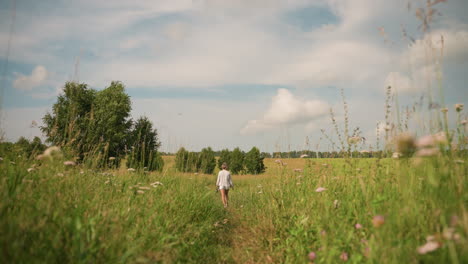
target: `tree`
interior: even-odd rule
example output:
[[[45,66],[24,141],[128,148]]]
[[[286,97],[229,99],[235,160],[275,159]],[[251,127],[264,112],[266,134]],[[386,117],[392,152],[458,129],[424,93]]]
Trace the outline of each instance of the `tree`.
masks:
[[[63,89],[63,94],[59,95],[55,104],[53,105],[51,113],[47,113],[43,118],[44,126],[40,127],[41,130],[47,137],[46,141],[54,145],[62,147],[66,146],[82,157],[84,153],[90,150],[95,146],[88,136],[88,132],[90,132],[90,120],[92,117],[92,110],[97,91],[88,88],[86,84],[82,84],[71,82],[67,82]]]
[[[144,120],[140,120],[135,123],[139,127],[133,126],[137,131],[132,130],[132,121],[130,117],[131,105],[130,98],[125,92],[124,84],[117,82],[112,82],[110,86],[100,91],[89,89],[86,84],[67,82],[63,89],[63,93],[58,98],[51,112],[46,114],[43,119],[44,125],[41,129],[46,136],[48,142],[71,151],[73,155],[78,155],[82,160],[88,158],[97,166],[106,166],[110,157],[114,158],[116,166],[130,147],[139,147],[134,153],[143,151],[142,155],[135,158],[145,167],[157,168],[153,164],[161,164],[162,160],[161,155],[156,155],[159,144],[156,130]],[[141,138],[137,137],[140,132]]]
[[[161,156],[158,153],[158,148],[160,147],[160,143],[158,140],[158,134],[156,129],[153,129],[153,125],[150,120],[146,117],[141,117],[133,124],[133,128],[130,133],[130,137],[129,141],[131,148],[130,152],[127,159],[127,166],[137,169],[146,167],[150,171],[157,170],[161,170],[164,163]]]
[[[258,148],[254,147],[246,154],[245,159],[245,165],[247,172],[247,173],[254,174],[259,174],[264,172],[265,171],[265,167],[263,161],[264,158],[260,155],[260,152]]]
[[[189,152],[184,148],[182,147],[176,152],[175,163],[176,169],[181,172],[186,172],[186,166],[188,158],[188,157]]]
[[[198,153],[194,152],[189,152],[185,166],[185,172],[198,172],[201,166],[201,161]]]
[[[207,174],[212,174],[216,165],[216,161],[214,151],[209,147],[207,148],[203,148],[200,154],[199,158],[200,162],[200,166],[199,168],[200,172]]]
[[[231,159],[231,152],[227,149],[223,149],[220,153],[220,155],[217,162],[219,170],[220,168],[221,170],[221,166],[225,161],[230,167]]]
[[[231,172],[234,174],[238,174],[244,171],[244,153],[237,147],[232,151],[231,156],[229,167]]]
[[[129,137],[128,137],[132,123],[131,119],[129,118],[131,109],[130,97],[125,93],[123,84],[119,82],[112,82],[110,86],[98,92],[95,99],[93,111],[90,118],[91,135],[92,141],[97,146],[97,150],[105,159],[106,162],[108,157],[118,157],[121,155],[125,154],[125,148],[129,142]]]

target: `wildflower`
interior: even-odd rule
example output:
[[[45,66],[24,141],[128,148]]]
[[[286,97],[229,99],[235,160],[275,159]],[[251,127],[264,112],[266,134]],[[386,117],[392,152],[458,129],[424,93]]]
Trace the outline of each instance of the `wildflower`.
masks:
[[[346,252],[342,252],[341,256],[340,254],[340,259],[343,261],[347,261],[349,257],[348,258],[348,254]]]
[[[372,222],[374,226],[375,227],[379,227],[383,225],[385,221],[385,220],[384,216],[380,215],[376,215],[375,217],[374,215]]]
[[[140,194],[144,194],[144,191],[142,190],[137,190],[137,193]]]
[[[436,241],[434,240],[436,239],[434,235],[430,235],[426,237],[426,241],[428,242],[432,241]]]
[[[326,236],[327,232],[324,230],[323,229],[320,233],[322,237]]]
[[[220,223],[218,221],[214,223],[214,227],[219,227],[220,225]]]
[[[133,168],[128,168],[127,171],[131,172],[135,172],[136,170]]]
[[[440,247],[439,243],[434,241],[428,241],[426,244],[417,248],[417,252],[422,255],[430,252],[434,251]]]
[[[363,227],[361,224],[357,223],[356,225],[355,223],[355,228],[358,229],[362,229]]]
[[[399,152],[395,152],[392,154],[392,158],[397,159],[401,157],[403,155]]]
[[[116,159],[115,157],[109,157],[109,161],[112,161]]]
[[[328,167],[328,164],[325,163],[321,165],[324,167]]]
[[[444,229],[442,235],[444,238],[444,239],[448,240],[452,240],[454,235],[455,229],[451,227],[449,227]]]
[[[364,250],[364,251],[363,255],[368,258],[370,257],[370,247],[366,247]]]
[[[84,174],[84,171],[82,170],[80,170],[80,174]]]
[[[300,185],[302,183],[298,182],[297,181],[296,185]]]
[[[59,177],[63,177],[65,175],[62,173],[57,173],[58,178]]]
[[[434,146],[435,145],[435,141],[433,136],[431,135],[427,135],[420,138],[416,141],[416,147],[421,148]]]
[[[464,121],[463,119],[460,123],[463,125],[466,125],[468,122],[466,119]]]
[[[452,215],[451,218],[450,222],[450,226],[453,227],[457,225],[459,221],[459,219],[457,215]]]
[[[308,255],[309,260],[311,260],[312,261],[316,259],[316,253],[314,252],[310,252]]]
[[[150,187],[142,186],[138,188],[141,190],[150,190]]]
[[[56,156],[60,156],[61,155],[61,151],[59,147],[55,146],[52,146],[48,148],[42,154],[44,158],[48,158],[51,159]]]
[[[447,113],[448,112],[448,108],[442,108],[439,110],[443,113]]]
[[[162,185],[164,184],[158,181],[157,181],[150,184],[151,185]]]
[[[0,157],[0,161],[3,161],[3,159],[4,158]]]
[[[66,166],[74,166],[77,164],[73,161],[65,161],[63,164]]]
[[[459,112],[463,111],[464,104],[455,104],[455,109],[458,113]]]
[[[437,148],[425,148],[418,150],[415,154],[416,156],[421,157],[428,157],[437,155],[439,153],[439,149]]]
[[[370,153],[370,151],[368,150],[361,150],[360,153],[365,154],[366,153]]]
[[[28,168],[27,171],[30,172],[34,170],[34,168]]]
[[[297,168],[292,171],[296,172],[302,172],[302,169],[298,168]]]
[[[435,143],[442,144],[447,144],[448,142],[445,132],[440,132],[435,134],[434,135],[434,140],[437,142]]]
[[[263,193],[261,189],[258,193],[258,194],[262,194]]]
[[[228,219],[224,218],[226,219],[223,219],[223,224],[227,224],[228,223]]]
[[[326,188],[322,187],[320,187],[316,189],[315,192],[322,192],[326,190]]]
[[[396,137],[396,148],[397,152],[401,153],[406,156],[407,156],[412,152],[414,151],[415,145],[415,141],[413,136],[412,135],[412,134],[405,132],[406,133],[402,133]]]
[[[338,209],[339,203],[339,201],[338,200],[334,200],[334,204],[333,202],[335,210],[337,207]]]
[[[301,158],[305,158],[309,156],[307,154],[303,154],[299,157]]]

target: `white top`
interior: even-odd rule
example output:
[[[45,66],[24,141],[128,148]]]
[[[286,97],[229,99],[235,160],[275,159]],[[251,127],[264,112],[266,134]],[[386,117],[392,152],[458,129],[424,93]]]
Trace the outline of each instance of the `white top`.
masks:
[[[225,187],[229,188],[234,186],[233,185],[231,178],[230,172],[226,170],[221,170],[218,174],[216,186],[221,187]]]

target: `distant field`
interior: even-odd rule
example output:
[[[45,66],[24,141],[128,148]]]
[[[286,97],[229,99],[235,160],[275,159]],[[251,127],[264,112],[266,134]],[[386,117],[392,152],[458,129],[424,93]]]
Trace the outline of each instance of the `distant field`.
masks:
[[[224,210],[214,185],[216,175],[179,174],[170,167],[174,157],[164,157],[167,166],[162,173],[140,174],[124,170],[103,172],[79,167],[65,168],[61,161],[46,163],[28,172],[34,162],[2,160],[0,164],[0,242],[2,246],[1,263],[47,263],[64,262],[95,263],[308,263],[311,251],[316,255],[315,263],[336,263],[346,260],[350,263],[468,263],[467,167],[467,161],[442,157],[424,160],[415,165],[412,160],[340,159],[282,159],[283,167],[271,159],[264,160],[268,170],[262,175],[233,175],[235,187],[230,193],[231,203],[228,210]],[[429,241],[434,248],[432,252],[418,253]],[[315,191],[320,187],[326,188],[320,192]]]

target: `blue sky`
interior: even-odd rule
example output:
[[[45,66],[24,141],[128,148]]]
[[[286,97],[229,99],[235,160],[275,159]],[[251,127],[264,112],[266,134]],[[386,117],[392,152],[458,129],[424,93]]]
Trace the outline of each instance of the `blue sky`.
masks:
[[[246,150],[255,145],[266,151],[304,148],[305,137],[309,138],[312,148],[318,144],[321,149],[329,149],[320,132],[321,127],[331,134],[329,107],[333,108],[340,123],[344,117],[339,93],[342,88],[349,104],[352,127],[360,127],[369,144],[375,144],[376,125],[384,119],[385,86],[392,85],[397,90],[400,105],[411,105],[437,86],[437,76],[441,76],[447,105],[454,120],[453,103],[467,103],[468,29],[468,1],[452,0],[433,6],[442,14],[433,18],[430,33],[417,28],[421,24],[414,14],[427,1],[337,0],[248,1],[244,0],[160,0],[72,1],[56,0],[34,1],[18,0],[8,67],[3,78],[1,128],[8,140],[15,140],[20,136],[40,135],[38,128],[29,126],[33,120],[38,121],[51,108],[65,81],[77,80],[101,90],[113,80],[123,81],[132,100],[134,117],[146,114],[159,130],[164,151],[173,151],[182,146],[195,150],[208,146],[218,149],[240,147]],[[10,31],[12,0],[0,1],[0,64],[6,65],[6,49]],[[440,54],[440,36],[444,37],[443,60],[433,54]],[[401,35],[403,27],[415,41],[411,43]],[[428,113],[418,113],[411,122],[417,126],[416,116],[423,116]],[[428,133],[419,129],[418,134]]]

